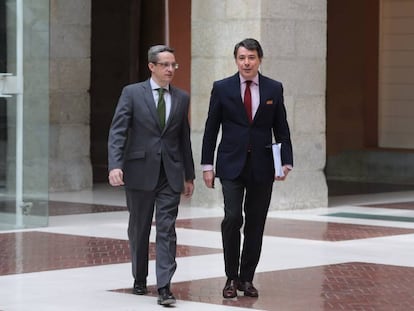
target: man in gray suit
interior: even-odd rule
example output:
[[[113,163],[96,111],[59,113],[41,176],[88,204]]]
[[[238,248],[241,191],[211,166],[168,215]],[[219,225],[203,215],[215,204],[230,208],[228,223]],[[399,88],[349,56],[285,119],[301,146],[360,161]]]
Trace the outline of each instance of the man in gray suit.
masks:
[[[151,46],[148,52],[148,67],[151,72],[151,78],[143,82],[129,85],[123,89],[110,128],[108,143],[108,157],[109,183],[113,186],[125,186],[127,205],[129,212],[128,234],[130,245],[132,264],[132,273],[134,278],[133,293],[143,295],[147,293],[146,279],[148,274],[149,237],[155,206],[156,238],[156,273],[158,293],[158,303],[162,305],[170,305],[176,302],[170,290],[171,279],[176,269],[176,238],[175,225],[181,193],[188,197],[192,195],[194,188],[193,181],[195,177],[190,135],[190,129],[188,116],[190,99],[188,94],[170,84],[179,65],[175,62],[174,50],[164,45]]]

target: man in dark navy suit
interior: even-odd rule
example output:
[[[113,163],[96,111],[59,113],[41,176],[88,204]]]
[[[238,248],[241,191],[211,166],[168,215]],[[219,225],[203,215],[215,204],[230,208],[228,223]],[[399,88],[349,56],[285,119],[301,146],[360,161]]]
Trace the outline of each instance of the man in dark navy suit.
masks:
[[[260,257],[264,228],[271,197],[274,180],[284,180],[293,166],[293,158],[292,147],[284,102],[282,83],[262,75],[259,71],[263,56],[263,51],[258,40],[248,38],[235,45],[234,52],[235,61],[238,68],[238,73],[219,81],[214,82],[211,94],[209,110],[205,126],[202,148],[203,179],[207,187],[213,188],[215,176],[220,179],[224,200],[224,218],[221,225],[225,267],[227,279],[223,292],[223,298],[232,298],[237,296],[237,290],[243,291],[245,296],[258,297],[258,291],[253,284],[254,275]],[[276,143],[281,143],[281,157],[283,176],[276,176],[272,151],[273,136]],[[217,152],[216,171],[214,173],[214,157],[217,139],[220,128],[222,133]],[[240,255],[241,236],[240,231],[243,224],[243,211],[244,213],[244,237],[242,250]]]

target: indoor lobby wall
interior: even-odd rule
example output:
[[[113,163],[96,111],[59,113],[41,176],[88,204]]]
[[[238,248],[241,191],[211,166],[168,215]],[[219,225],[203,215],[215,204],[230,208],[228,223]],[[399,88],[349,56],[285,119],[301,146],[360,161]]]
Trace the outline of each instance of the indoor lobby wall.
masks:
[[[50,0],[50,125],[49,184],[50,191],[72,191],[92,188],[92,170],[90,160],[90,127],[89,120],[90,112],[89,99],[90,77],[90,64],[91,4],[91,0]]]
[[[383,184],[407,186],[414,185],[413,174],[414,170],[413,163],[414,156],[412,139],[413,129],[412,120],[413,78],[414,24],[414,0],[397,1],[391,0],[350,0],[345,2],[329,1],[328,6],[327,100],[327,161],[326,174],[328,181],[353,182],[374,184]],[[352,16],[352,23],[348,22]]]
[[[326,0],[309,1],[301,0],[293,2],[289,0],[253,0],[248,2],[229,0],[192,0],[191,6],[191,116],[193,149],[197,174],[195,193],[190,204],[194,206],[204,206],[222,204],[221,192],[219,186],[213,191],[204,187],[200,165],[201,140],[208,108],[210,91],[213,81],[233,74],[237,71],[233,57],[234,44],[247,37],[257,38],[263,45],[265,55],[261,71],[265,74],[284,83],[285,100],[292,136],[295,162],[294,168],[287,181],[275,183],[271,209],[297,209],[327,206],[327,188],[323,170],[325,165],[325,128],[326,40]],[[67,190],[79,190],[92,187],[92,178],[89,149],[90,115],[88,90],[90,86],[90,1],[73,1],[51,0],[51,147],[50,166],[52,191]]]
[[[216,0],[212,1],[194,0],[192,4],[192,78],[191,87],[192,105],[193,145],[195,152],[195,158],[199,171],[196,187],[196,195],[192,198],[195,205],[221,204],[222,200],[219,185],[213,190],[205,188],[199,166],[201,140],[208,109],[210,93],[213,81],[234,74],[237,70],[233,57],[233,48],[236,43],[247,37],[253,37],[261,41],[264,51],[264,57],[261,68],[262,73],[282,82],[284,86],[285,103],[292,135],[294,154],[294,169],[285,182],[275,182],[271,209],[295,209],[327,206],[327,188],[323,170],[325,166],[325,96],[326,74],[326,0],[312,1],[302,0],[298,1],[284,0],[254,0],[248,1]]]

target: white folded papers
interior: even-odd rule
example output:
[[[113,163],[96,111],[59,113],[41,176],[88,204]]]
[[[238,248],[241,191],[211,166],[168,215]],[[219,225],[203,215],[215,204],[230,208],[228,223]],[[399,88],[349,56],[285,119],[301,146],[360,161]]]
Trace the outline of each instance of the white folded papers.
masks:
[[[283,177],[284,175],[283,168],[282,170],[281,153],[281,143],[276,143],[272,144],[272,150],[274,163],[275,175],[277,177]]]

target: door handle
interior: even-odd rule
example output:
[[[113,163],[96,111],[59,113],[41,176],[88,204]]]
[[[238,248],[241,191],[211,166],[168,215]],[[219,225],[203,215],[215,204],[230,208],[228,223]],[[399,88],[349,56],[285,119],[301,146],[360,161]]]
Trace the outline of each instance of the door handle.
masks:
[[[0,73],[0,97],[1,97],[5,98],[10,97],[14,94],[21,94],[23,90],[20,90],[19,84],[19,80],[17,76],[13,76],[13,74],[11,73]]]

